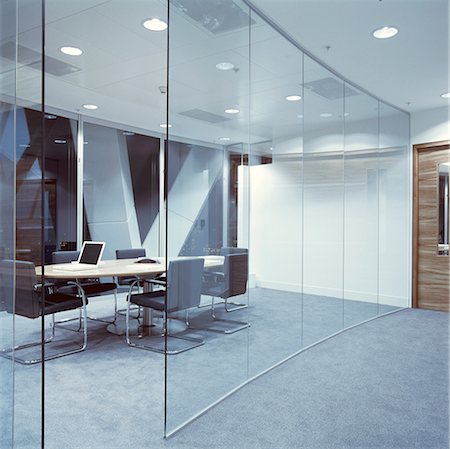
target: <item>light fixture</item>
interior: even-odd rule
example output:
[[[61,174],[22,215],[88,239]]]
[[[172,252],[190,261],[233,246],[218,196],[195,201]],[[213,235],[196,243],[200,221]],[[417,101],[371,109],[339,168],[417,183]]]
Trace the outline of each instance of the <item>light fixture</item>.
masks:
[[[447,92],[440,95],[443,99],[449,99],[450,97],[450,92]]]
[[[222,142],[227,142],[231,140],[229,137],[219,137],[219,138],[218,140]]]
[[[55,139],[54,142],[56,144],[66,144],[67,142],[67,140],[63,139]]]
[[[160,19],[156,18],[150,18],[152,19],[147,19],[143,22],[143,26],[147,29],[153,31],[162,31],[166,30],[168,26],[167,23]]]
[[[76,47],[68,46],[64,46],[59,49],[63,54],[65,54],[71,56],[80,56],[83,52],[80,48]]]
[[[57,119],[57,116],[52,114],[45,114],[45,118],[49,120],[53,120]]]
[[[98,109],[98,106],[94,104],[83,104],[82,107],[88,110],[94,110]]]
[[[373,36],[378,39],[385,39],[393,37],[398,33],[398,29],[392,26],[384,26],[384,27],[374,30],[372,33]]]
[[[349,112],[345,112],[344,115],[344,117],[347,117],[351,114]]]
[[[133,132],[127,131],[123,131],[123,135],[126,136],[132,136],[136,134]]]
[[[234,69],[235,65],[230,62],[221,62],[215,65],[218,70],[224,71],[228,71]]]
[[[332,114],[330,113],[322,113],[321,112],[320,117],[324,118],[328,118],[332,117]]]
[[[269,147],[269,150],[272,151],[273,151],[273,147]]]
[[[166,128],[170,128],[173,126],[170,124],[166,124],[164,123],[159,125],[160,127],[166,129]]]
[[[286,100],[292,102],[300,101],[303,98],[299,95],[289,95],[285,97]]]
[[[235,108],[228,108],[224,110],[225,113],[230,114],[237,114],[241,111],[239,109]]]
[[[301,114],[300,114],[298,115],[297,116],[298,119],[302,119],[305,117]]]

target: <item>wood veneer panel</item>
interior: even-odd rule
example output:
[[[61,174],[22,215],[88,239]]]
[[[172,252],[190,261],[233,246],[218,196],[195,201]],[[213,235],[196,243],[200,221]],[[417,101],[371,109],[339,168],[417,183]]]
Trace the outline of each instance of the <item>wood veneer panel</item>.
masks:
[[[450,149],[440,149],[421,148],[417,155],[417,171],[416,175],[417,189],[417,206],[416,210],[417,218],[417,292],[416,305],[421,308],[436,310],[450,311],[450,256],[439,256],[437,251],[438,237],[438,185],[439,179],[437,165],[450,160]]]

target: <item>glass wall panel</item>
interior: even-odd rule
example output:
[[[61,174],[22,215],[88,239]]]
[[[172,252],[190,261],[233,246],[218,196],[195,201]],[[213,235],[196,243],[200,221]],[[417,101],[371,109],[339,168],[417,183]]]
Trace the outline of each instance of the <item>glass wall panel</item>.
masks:
[[[189,293],[190,303],[177,305],[169,315],[168,326],[170,336],[166,340],[167,357],[166,414],[166,434],[172,431],[247,379],[248,307],[248,292],[247,288],[248,256],[248,193],[246,189],[248,176],[249,76],[249,25],[253,22],[243,2],[225,0],[213,3],[189,1],[185,2],[171,1],[169,30],[168,137],[166,156],[166,189],[168,284],[167,304],[171,303],[170,292],[180,288]],[[177,265],[173,258],[179,256],[206,256],[203,276],[194,269],[189,279],[183,278],[182,271],[175,275]],[[199,258],[185,262],[194,267]],[[185,320],[186,309],[189,313],[189,320]]]
[[[379,256],[379,310],[380,314],[402,307],[408,307],[410,294],[410,249],[411,245],[410,230],[410,190],[409,186],[410,166],[409,135],[409,119],[408,115],[386,104],[380,103],[380,139],[379,162],[379,244],[378,248]]]
[[[305,55],[304,64],[304,118],[303,201],[303,345],[306,346],[334,333],[343,328],[343,267],[344,256],[343,247],[344,225],[344,99],[345,93],[344,82]]]
[[[149,258],[160,256],[161,135],[166,109],[165,97],[167,54],[166,47],[167,33],[149,30],[142,25],[152,16],[167,21],[167,4],[158,0],[124,0],[56,1],[46,0],[46,53],[50,62],[46,76],[46,104],[53,115],[77,118],[77,123],[70,122],[71,138],[77,137],[77,167],[68,183],[77,180],[78,196],[66,194],[69,223],[75,218],[77,226],[61,229],[59,221],[53,244],[58,249],[80,249],[84,239],[106,242],[102,261],[116,260],[116,250],[131,249],[144,250]],[[49,362],[46,366],[46,448],[128,447],[131,440],[136,447],[158,446],[162,438],[164,417],[164,359],[162,355],[127,347],[125,336],[126,279],[116,279],[119,283],[117,298],[118,315],[115,317],[115,298],[112,291],[98,295],[92,292],[88,299],[88,341],[86,351]],[[57,337],[74,340],[83,336],[78,330],[78,320],[67,322],[57,328]],[[133,337],[138,329],[139,311],[133,307],[130,319]],[[49,151],[65,151],[68,143],[55,144],[56,132],[52,128],[55,138]],[[61,50],[66,46],[76,47],[75,55]],[[68,312],[60,318],[77,318],[79,314]],[[57,191],[57,212],[61,213],[59,199],[63,198]],[[69,164],[70,160],[65,155],[59,166]],[[103,277],[100,282],[113,282],[112,278]]]
[[[344,229],[344,328],[353,325],[377,315],[378,309],[378,143],[379,113],[378,101],[352,86],[345,85],[345,142],[344,175],[345,190]]]
[[[251,39],[251,126],[252,156],[250,162],[250,269],[251,282],[250,297],[250,320],[251,324],[249,346],[249,375],[254,376],[300,349],[302,332],[302,192],[303,110],[303,56],[301,52],[256,15],[252,14],[253,21]]]
[[[15,92],[14,83],[10,82],[15,79],[16,69],[16,61],[7,59],[0,55],[0,73],[10,72],[10,79],[0,76],[0,235],[0,261],[14,259],[15,253],[15,241],[14,236],[15,222],[14,205],[15,180],[14,176],[15,166],[14,144],[15,140]],[[0,357],[0,448],[11,448],[13,443],[14,361],[8,358]],[[2,264],[0,274],[1,278],[0,291],[0,350],[8,350],[14,346],[14,319],[13,312],[14,276],[13,267]],[[0,46],[10,41],[14,47],[16,37],[16,7],[15,2],[1,2],[0,7]],[[10,288],[5,287],[9,282]]]
[[[15,122],[15,212],[15,255],[16,265],[31,263],[37,266],[42,265],[44,260],[44,242],[49,198],[44,189],[44,176],[45,160],[43,143],[42,108],[42,83],[43,73],[41,0],[33,0],[26,2],[17,2],[17,23],[18,29],[17,40],[11,37],[1,44],[1,58],[10,62],[17,62],[16,71],[8,72],[3,80],[5,86],[14,86],[16,95]],[[25,365],[19,362],[40,360],[42,353],[42,342],[52,333],[47,324],[43,322],[42,303],[35,303],[31,307],[28,301],[35,282],[41,282],[42,278],[28,279],[23,275],[22,266],[16,270],[14,341],[15,346],[14,421],[14,447],[25,447],[36,448],[41,447],[43,432],[41,425],[42,412],[43,370],[41,364]],[[45,352],[52,351],[46,347],[52,345],[46,345]],[[18,348],[25,345],[31,345],[23,349]],[[31,272],[35,266],[30,265]]]

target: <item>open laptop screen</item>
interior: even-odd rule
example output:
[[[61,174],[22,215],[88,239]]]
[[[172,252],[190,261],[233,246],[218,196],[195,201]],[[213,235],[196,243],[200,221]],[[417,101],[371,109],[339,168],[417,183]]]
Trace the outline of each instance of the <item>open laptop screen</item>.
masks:
[[[104,242],[84,242],[83,246],[78,263],[89,264],[97,265],[101,257],[103,250],[104,246]]]

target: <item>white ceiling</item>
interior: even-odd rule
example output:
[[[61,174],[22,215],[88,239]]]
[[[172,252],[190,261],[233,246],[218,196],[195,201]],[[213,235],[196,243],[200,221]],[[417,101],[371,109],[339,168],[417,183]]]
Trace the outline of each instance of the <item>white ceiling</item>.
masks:
[[[449,91],[449,0],[249,0],[260,9],[307,50],[328,65],[349,79],[382,99],[410,112],[438,107],[446,106],[449,102],[440,98],[440,94]],[[396,26],[400,32],[394,38],[382,40],[373,38],[371,32],[383,26]]]
[[[247,141],[250,128],[252,142],[269,142],[260,147],[267,152],[271,142],[301,137],[303,115],[308,127],[342,129],[344,99],[328,100],[303,88],[303,83],[329,78],[336,80],[338,88],[344,91],[344,84],[332,74],[307,57],[303,63],[301,52],[254,14],[251,35],[247,26],[215,35],[175,8],[171,8],[169,102],[171,135],[218,143],[220,137],[230,137],[230,143]],[[447,50],[448,50],[446,0],[329,0],[254,0],[254,4],[262,8],[308,50],[351,80],[384,99],[406,110],[429,108],[446,104],[438,95],[448,89]],[[46,105],[60,110],[74,112],[154,132],[163,132],[158,124],[166,122],[166,98],[157,88],[167,84],[166,32],[150,32],[141,24],[148,17],[166,18],[166,0],[46,0],[46,54],[81,70],[62,76],[46,75]],[[20,0],[19,44],[39,52],[41,47],[40,0]],[[345,113],[347,126],[352,122],[375,123],[378,115],[377,102],[372,98],[359,93],[346,99]],[[29,103],[40,103],[40,72],[24,65],[17,69],[17,95]],[[16,86],[13,63],[0,56],[0,93],[11,95]],[[370,36],[370,31],[387,23],[399,26],[400,35],[388,41],[377,41]],[[179,114],[196,108],[223,117],[223,122],[213,124]],[[85,52],[79,57],[64,56],[58,49],[64,45],[78,46]],[[217,70],[214,65],[224,61],[232,62],[239,70],[223,72]],[[302,94],[303,101],[290,103],[283,98],[291,94]],[[99,110],[88,112],[80,107],[85,103],[99,104]],[[226,107],[239,107],[240,113],[232,117],[224,113]],[[423,36],[417,31],[428,27],[433,36]],[[320,118],[320,113],[333,113],[331,118]],[[203,0],[200,4],[207,5],[210,0]],[[235,1],[245,10],[243,2]],[[331,44],[330,52],[323,48]],[[12,38],[5,36],[1,43]]]

